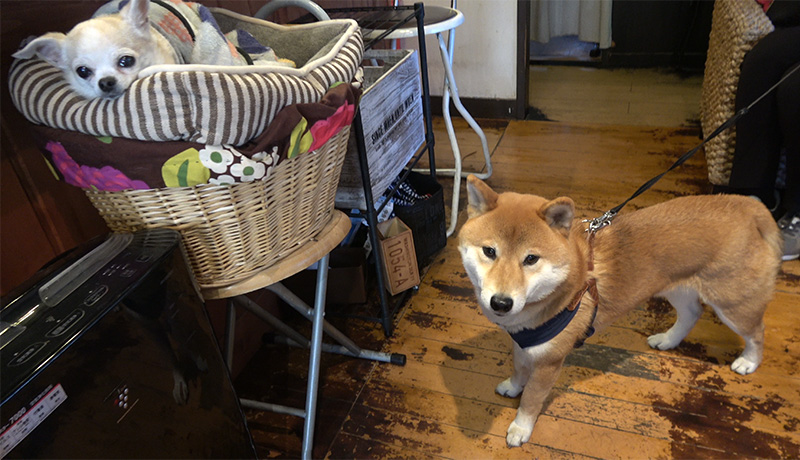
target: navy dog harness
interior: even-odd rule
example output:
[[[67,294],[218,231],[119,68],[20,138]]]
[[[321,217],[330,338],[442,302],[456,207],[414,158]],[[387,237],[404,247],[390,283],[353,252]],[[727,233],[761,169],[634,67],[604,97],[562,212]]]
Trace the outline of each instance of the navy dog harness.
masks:
[[[517,332],[510,334],[513,340],[522,348],[527,348],[542,344],[550,340],[560,333],[570,322],[577,312],[580,306],[580,301],[574,310],[564,309],[554,317],[534,329],[527,328]]]
[[[580,308],[582,296],[587,291],[592,289],[593,283],[589,283],[577,296],[577,303],[571,303],[571,308],[566,308],[549,320],[537,327],[532,329],[528,328],[510,334],[513,340],[523,349],[543,344],[552,339],[565,329]],[[593,312],[592,319],[583,337],[579,339],[574,345],[575,349],[581,347],[586,339],[592,336],[595,331],[593,325],[597,312],[597,302]]]

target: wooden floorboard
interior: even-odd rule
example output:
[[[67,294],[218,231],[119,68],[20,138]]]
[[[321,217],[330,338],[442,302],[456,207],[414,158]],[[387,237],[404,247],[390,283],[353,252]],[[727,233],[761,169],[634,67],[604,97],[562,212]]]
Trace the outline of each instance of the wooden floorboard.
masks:
[[[408,356],[405,367],[325,354],[322,364],[323,379],[314,457],[392,459],[567,458],[800,458],[800,260],[783,263],[774,298],[767,309],[764,363],[753,375],[740,376],[728,368],[743,346],[742,340],[721,323],[708,308],[686,340],[673,351],[654,351],[645,343],[648,335],[666,330],[676,318],[669,304],[651,299],[571,353],[528,443],[517,449],[506,448],[505,434],[519,400],[500,397],[493,390],[512,370],[510,338],[486,320],[476,305],[473,290],[461,264],[454,237],[426,270],[419,289],[395,318],[395,335],[385,340],[377,323],[331,318],[362,345]],[[689,128],[665,128],[524,121],[488,124],[494,174],[487,182],[496,189],[574,198],[581,216],[594,217],[628,197],[640,184],[667,168],[678,156],[699,142],[697,131]],[[235,384],[243,396],[301,403],[308,353],[268,344],[251,362]],[[301,419],[248,411],[248,423],[263,458],[294,458],[300,454]],[[632,210],[678,196],[709,192],[702,152],[629,205]],[[479,144],[456,119],[469,167],[482,168]],[[437,167],[447,166],[448,148],[437,150]],[[449,198],[452,178],[440,179]],[[446,143],[446,136],[438,132],[437,143]],[[459,221],[465,220],[462,201]]]

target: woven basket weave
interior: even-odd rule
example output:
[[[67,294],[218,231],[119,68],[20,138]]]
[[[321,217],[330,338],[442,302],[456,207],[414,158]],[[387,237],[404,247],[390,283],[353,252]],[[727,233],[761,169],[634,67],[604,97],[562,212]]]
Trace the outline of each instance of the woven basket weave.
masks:
[[[765,35],[773,31],[774,27],[758,3],[753,0],[718,0],[714,7],[708,52],[702,89],[700,115],[703,134],[707,136],[735,113],[735,97],[739,79],[741,63],[746,53]],[[705,153],[708,166],[710,183],[717,185],[725,185],[729,183],[735,144],[735,128],[731,127],[705,145]]]
[[[257,271],[268,267],[283,259],[303,243],[314,237],[330,220],[349,135],[349,127],[345,127],[317,150],[280,163],[266,180],[240,183],[229,186],[208,185],[114,192],[86,190],[86,194],[112,231],[134,231],[146,228],[171,228],[180,232],[192,270],[199,285],[204,288],[224,286],[247,278]]]

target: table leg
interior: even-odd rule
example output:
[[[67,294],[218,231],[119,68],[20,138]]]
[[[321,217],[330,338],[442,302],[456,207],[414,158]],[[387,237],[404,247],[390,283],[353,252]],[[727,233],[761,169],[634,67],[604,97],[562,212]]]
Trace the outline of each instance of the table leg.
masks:
[[[453,152],[455,163],[455,169],[437,168],[437,174],[454,177],[454,184],[451,214],[451,221],[447,233],[448,238],[454,233],[457,222],[458,209],[460,190],[460,179],[474,173],[479,179],[488,179],[492,173],[491,159],[485,134],[480,127],[461,102],[452,69],[452,62],[455,30],[450,30],[446,44],[441,33],[436,33],[438,41],[445,73],[442,102],[443,118]],[[478,136],[481,142],[486,168],[484,173],[462,171],[462,162],[461,155],[450,114],[450,97],[459,112]]]

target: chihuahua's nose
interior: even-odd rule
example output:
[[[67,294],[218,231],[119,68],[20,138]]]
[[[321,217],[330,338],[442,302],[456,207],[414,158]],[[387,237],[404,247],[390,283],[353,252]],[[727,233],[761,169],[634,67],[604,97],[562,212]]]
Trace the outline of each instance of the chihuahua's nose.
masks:
[[[500,313],[507,313],[512,309],[513,305],[513,299],[499,295],[493,295],[490,300],[490,305],[493,310]]]
[[[117,83],[115,77],[105,77],[99,80],[98,85],[101,91],[108,93],[114,91]]]

